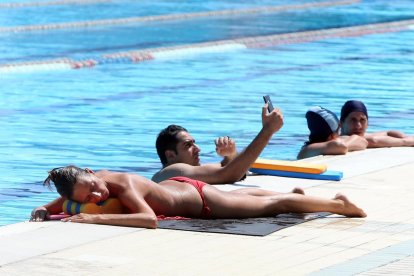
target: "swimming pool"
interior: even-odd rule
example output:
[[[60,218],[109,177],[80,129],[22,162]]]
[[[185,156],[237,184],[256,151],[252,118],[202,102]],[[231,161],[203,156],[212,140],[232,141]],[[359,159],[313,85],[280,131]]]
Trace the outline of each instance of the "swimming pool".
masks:
[[[149,177],[160,168],[154,145],[159,130],[172,123],[183,125],[193,134],[202,150],[202,162],[214,162],[219,160],[215,154],[213,141],[217,136],[228,135],[235,138],[240,150],[252,140],[259,130],[263,94],[270,94],[273,100],[284,112],[285,126],[274,137],[261,156],[276,159],[294,159],[308,134],[304,114],[311,105],[321,105],[337,112],[347,99],[362,99],[370,111],[370,131],[394,128],[413,134],[414,98],[413,62],[414,30],[409,25],[397,32],[380,32],[369,35],[337,36],[267,46],[218,48],[203,53],[191,51],[192,44],[311,31],[414,19],[414,8],[408,0],[391,4],[387,1],[366,1],[322,7],[300,8],[303,4],[322,3],[328,1],[273,1],[235,2],[231,1],[156,1],[90,1],[86,6],[64,1],[57,6],[58,1],[33,1],[31,6],[25,6],[23,1],[14,1],[15,6],[0,6],[5,17],[1,17],[0,42],[1,115],[0,150],[0,226],[28,219],[31,209],[57,197],[41,185],[48,169],[68,164],[95,169],[106,169],[133,172]],[[286,7],[293,4],[300,6],[282,11],[224,15],[209,14],[189,19],[153,21],[88,27],[80,26],[47,28],[57,24],[129,17],[159,16],[229,10],[255,9],[266,6]],[[174,46],[189,49],[178,55],[173,51],[161,58],[136,63],[123,59],[110,60],[101,57],[128,51]],[[50,62],[61,58],[76,60],[99,60],[99,65],[76,70]],[[16,27],[40,25],[45,29],[33,30]],[[45,61],[42,66],[35,65]]]

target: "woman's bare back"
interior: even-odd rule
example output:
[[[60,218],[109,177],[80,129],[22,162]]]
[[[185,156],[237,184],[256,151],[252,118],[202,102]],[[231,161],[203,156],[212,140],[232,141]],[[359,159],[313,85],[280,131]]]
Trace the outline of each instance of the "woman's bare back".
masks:
[[[142,198],[154,212],[156,215],[175,216],[184,216],[197,217],[200,213],[202,202],[200,196],[195,188],[186,183],[170,180],[163,181],[158,184],[141,176],[132,174],[116,173],[109,173],[106,171],[102,177],[107,183],[112,197],[118,197],[131,211],[135,211],[130,207],[128,207],[128,197],[131,193]]]

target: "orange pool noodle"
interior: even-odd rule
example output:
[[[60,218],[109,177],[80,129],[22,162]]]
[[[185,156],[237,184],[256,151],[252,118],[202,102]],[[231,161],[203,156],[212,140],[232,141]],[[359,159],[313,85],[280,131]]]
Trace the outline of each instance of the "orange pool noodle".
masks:
[[[299,161],[288,161],[276,160],[264,159],[258,158],[251,166],[251,168],[271,170],[287,171],[292,172],[297,172],[315,174],[321,174],[327,170],[327,166],[322,164],[316,164]]]

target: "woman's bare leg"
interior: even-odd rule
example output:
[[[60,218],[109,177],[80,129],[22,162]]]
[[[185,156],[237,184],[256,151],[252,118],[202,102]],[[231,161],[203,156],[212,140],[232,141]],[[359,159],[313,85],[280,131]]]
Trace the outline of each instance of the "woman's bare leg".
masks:
[[[284,194],[284,193],[266,190],[255,188],[243,188],[235,190],[229,192],[231,193],[235,193],[244,194],[255,196],[270,196],[275,195]],[[304,195],[305,193],[303,189],[299,187],[295,187],[291,192],[291,193],[295,193]]]
[[[292,193],[279,194],[268,196],[255,196],[241,193],[227,192],[220,191],[214,187],[210,187],[205,186],[203,190],[208,205],[212,211],[213,218],[242,218],[255,217],[272,216],[283,213],[300,213],[323,212],[329,212],[350,217],[366,217],[364,211],[351,202],[345,195],[337,194],[333,199],[329,199]]]

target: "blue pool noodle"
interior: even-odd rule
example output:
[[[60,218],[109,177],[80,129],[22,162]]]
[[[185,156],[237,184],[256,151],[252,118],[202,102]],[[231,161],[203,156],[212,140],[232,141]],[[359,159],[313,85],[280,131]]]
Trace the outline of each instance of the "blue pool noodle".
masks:
[[[254,168],[250,168],[249,171],[250,171],[257,174],[266,175],[270,175],[286,177],[303,178],[308,179],[329,180],[339,181],[343,178],[343,173],[339,171],[336,171],[328,170],[323,173],[319,174],[312,174],[308,173],[294,172],[275,170],[260,169]]]

